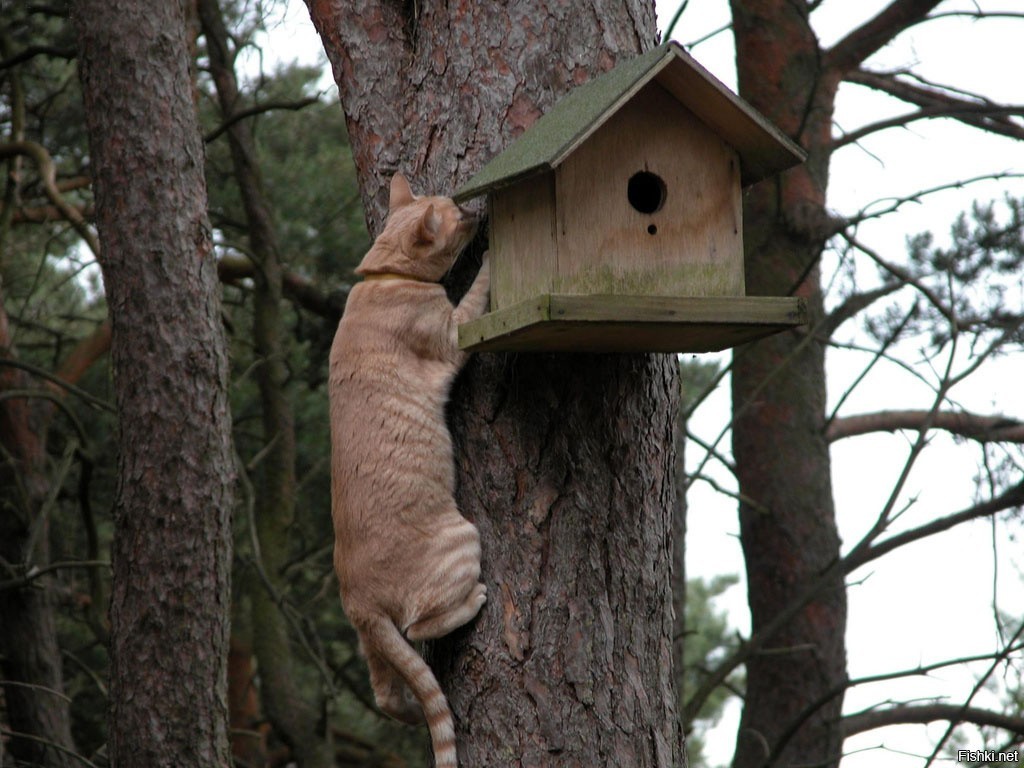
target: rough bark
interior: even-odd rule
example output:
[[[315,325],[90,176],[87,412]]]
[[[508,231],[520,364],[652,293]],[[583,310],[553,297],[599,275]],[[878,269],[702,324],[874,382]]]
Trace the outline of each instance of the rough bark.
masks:
[[[757,634],[789,605],[815,586],[817,594],[747,662],[747,688],[733,768],[763,766],[771,755],[778,765],[837,765],[842,742],[839,724],[842,696],[832,697],[806,721],[779,756],[774,754],[778,740],[805,708],[845,681],[846,602],[842,574],[834,568],[823,576],[838,560],[840,543],[835,521],[828,446],[824,433],[826,399],[823,343],[803,331],[784,334],[735,350],[732,377],[734,413],[733,444],[741,494],[757,504],[741,504],[740,517],[753,634]],[[732,0],[740,94],[810,152],[807,164],[750,189],[743,200],[747,290],[750,295],[799,295],[807,298],[811,328],[824,317],[817,262],[824,240],[817,222],[823,222],[832,111],[837,79],[821,68],[821,53],[809,24],[807,4],[776,0]]]
[[[109,758],[114,766],[226,766],[229,762],[226,695],[231,553],[230,512],[233,500],[233,464],[227,396],[227,363],[214,258],[207,218],[202,146],[192,96],[185,20],[181,3],[111,3],[83,0],[74,6],[96,202],[96,222],[102,246],[101,262],[112,323],[112,362],[119,419],[119,453],[113,517]]]
[[[282,586],[281,574],[290,556],[289,531],[294,521],[296,441],[293,416],[285,388],[288,376],[286,337],[282,315],[283,269],[272,212],[262,186],[250,122],[233,120],[241,105],[234,65],[234,53],[229,47],[229,38],[218,0],[198,0],[198,10],[210,60],[210,72],[214,81],[231,155],[234,176],[245,213],[250,250],[256,267],[253,271],[254,348],[259,361],[254,373],[260,394],[262,430],[265,447],[257,471],[255,506],[256,529],[259,546],[261,579],[251,579],[253,646],[258,663],[261,698],[267,715],[301,767],[323,768],[334,763],[332,750],[319,724],[322,702],[307,702],[298,684],[286,620],[279,603]]]
[[[672,582],[673,621],[672,628],[673,667],[677,690],[677,706],[680,713],[684,712],[687,693],[684,683],[684,676],[687,624],[686,620],[687,588],[685,553],[687,522],[687,495],[688,481],[685,464],[686,432],[687,425],[686,408],[681,406],[677,410],[676,422],[674,475],[676,484],[672,524],[673,537],[672,558],[673,577]],[[689,724],[683,722],[684,728]]]
[[[678,395],[676,362],[669,356],[523,355],[477,355],[456,387],[451,408],[461,508],[481,528],[489,599],[476,623],[437,645],[437,668],[455,714],[460,760],[466,765],[685,766],[672,679],[671,542],[673,499],[673,434]],[[403,4],[376,0],[348,3],[307,0],[339,85],[371,232],[380,231],[389,176],[400,168],[420,191],[449,192],[532,123],[567,90],[655,43],[653,7],[640,1],[598,0],[568,5],[544,2],[509,4]]]

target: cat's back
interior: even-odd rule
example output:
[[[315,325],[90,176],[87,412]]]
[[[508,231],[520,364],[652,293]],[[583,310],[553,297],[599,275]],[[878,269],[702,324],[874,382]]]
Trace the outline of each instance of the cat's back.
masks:
[[[331,349],[329,391],[335,477],[346,482],[338,492],[349,495],[364,492],[373,483],[401,488],[405,473],[411,485],[439,485],[438,492],[450,492],[450,437],[444,421],[444,408],[453,371],[449,362],[430,354],[423,329],[437,326],[450,306],[439,285],[436,292],[417,290],[418,286],[379,286],[362,283],[354,287]],[[374,493],[389,491],[375,486]]]

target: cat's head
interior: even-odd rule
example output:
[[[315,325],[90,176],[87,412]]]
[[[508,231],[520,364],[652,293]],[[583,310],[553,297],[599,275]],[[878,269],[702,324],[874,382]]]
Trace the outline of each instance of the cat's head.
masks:
[[[439,281],[451,267],[462,249],[468,244],[476,230],[477,218],[445,196],[415,196],[404,176],[397,172],[391,181],[388,219],[383,230],[356,270],[361,275],[392,273],[429,281]]]

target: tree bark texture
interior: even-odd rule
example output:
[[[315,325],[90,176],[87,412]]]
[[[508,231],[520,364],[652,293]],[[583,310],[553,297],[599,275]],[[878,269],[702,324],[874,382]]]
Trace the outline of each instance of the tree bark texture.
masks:
[[[840,694],[812,713],[779,753],[781,736],[800,720],[806,708],[845,681],[846,599],[842,575],[835,567],[841,552],[833,505],[829,451],[824,429],[826,398],[823,341],[813,337],[814,325],[824,317],[817,264],[825,238],[816,232],[815,219],[824,216],[832,111],[837,81],[822,70],[820,50],[810,27],[806,4],[777,0],[732,0],[740,94],[810,152],[807,164],[750,188],[743,201],[747,292],[751,295],[799,295],[808,299],[810,326],[735,350],[732,375],[734,416],[733,443],[741,494],[757,504],[741,504],[740,520],[753,634],[765,643],[747,662],[747,690],[732,768],[772,765],[837,765],[841,753]],[[765,628],[811,588],[815,595],[775,633],[765,637]]]
[[[74,6],[102,254],[100,259],[112,321],[112,361],[119,419],[118,479],[114,504],[113,581],[112,585],[109,760],[115,766],[225,766],[229,763],[226,692],[230,600],[231,528],[234,471],[227,395],[227,362],[203,171],[203,150],[193,101],[184,15],[181,3],[111,3],[83,0]]]
[[[230,124],[225,132],[229,143],[233,170],[245,213],[251,255],[254,261],[254,346],[259,362],[254,372],[260,394],[264,453],[257,469],[255,512],[262,578],[247,580],[252,586],[253,647],[258,663],[261,696],[266,714],[302,768],[325,768],[334,764],[333,751],[320,723],[323,701],[307,702],[298,684],[287,622],[279,602],[283,570],[290,555],[289,531],[294,521],[296,444],[294,420],[287,394],[287,336],[282,315],[283,266],[271,209],[263,189],[250,121],[231,121],[239,107],[240,98],[227,29],[218,0],[199,0],[198,9],[223,121]]]
[[[488,600],[475,624],[438,643],[433,656],[455,715],[460,761],[468,766],[685,766],[672,677],[672,590],[673,435],[678,396],[676,361],[670,356],[476,355],[455,387],[451,408],[461,509],[481,529]],[[417,192],[449,193],[535,121],[567,91],[656,43],[652,4],[635,0],[592,0],[583,3],[441,4],[307,0],[338,82],[371,233],[379,232],[386,210],[387,182],[396,170],[408,174]]]

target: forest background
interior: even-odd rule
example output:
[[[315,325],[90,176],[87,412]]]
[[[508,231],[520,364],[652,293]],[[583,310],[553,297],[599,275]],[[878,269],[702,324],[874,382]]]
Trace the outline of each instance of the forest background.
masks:
[[[924,84],[957,82],[959,102],[905,129],[870,132],[835,153],[830,211],[858,220],[854,236],[831,238],[822,263],[832,311],[846,307],[851,296],[875,296],[872,316],[842,330],[829,354],[829,405],[844,416],[877,409],[917,413],[917,421],[887,422],[874,429],[909,432],[837,442],[832,454],[838,519],[844,541],[857,542],[880,508],[907,509],[888,531],[895,534],[997,498],[1005,502],[955,531],[895,551],[851,576],[848,652],[851,678],[980,655],[988,657],[928,675],[922,687],[853,688],[845,705],[850,715],[896,702],[965,703],[960,718],[942,717],[923,734],[895,735],[873,729],[846,741],[846,751],[885,743],[887,765],[920,765],[933,745],[1012,746],[1019,739],[1020,571],[1011,546],[1019,527],[1019,412],[1021,286],[1020,129],[1013,85],[1021,54],[1011,40],[1021,18],[971,3],[944,3],[939,10],[953,15],[906,32],[869,62],[877,70],[915,69]],[[240,97],[253,108],[225,118],[206,35],[217,35],[210,23],[196,39],[198,100],[206,143],[210,212],[224,289],[224,321],[231,340],[231,397],[242,501],[236,512],[232,658],[236,759],[254,764],[296,759],[295,733],[328,712],[337,764],[421,764],[423,735],[382,721],[369,706],[365,678],[331,584],[327,499],[324,361],[352,270],[369,243],[354,168],[343,148],[344,120],[315,60],[292,66],[281,54],[280,23],[249,6],[224,9],[230,49],[243,48],[249,63],[236,63]],[[40,461],[42,495],[28,553],[5,554],[4,594],[45,588],[54,602],[74,751],[99,764],[105,759],[108,557],[116,476],[113,393],[102,355],[110,336],[103,290],[90,248],[88,154],[74,59],[74,35],[65,12],[25,4],[4,20],[5,154],[10,167],[1,230],[5,346],[11,368],[38,378],[7,385],[4,404],[33,393],[33,402],[51,404],[46,457]],[[736,483],[729,477],[728,420],[728,356],[684,364],[684,399],[693,442],[687,449],[690,488],[686,556],[692,580],[686,604],[688,671],[682,701],[739,648],[733,630],[749,637],[741,585],[728,587],[743,561],[723,566],[723,541],[734,541]],[[284,387],[296,426],[295,486],[288,514],[273,520],[257,489],[268,445],[258,425],[267,407],[258,377],[252,234],[224,133],[238,124],[248,126],[280,244],[286,340]],[[867,123],[905,124],[906,104],[843,85],[835,119],[839,136]],[[951,360],[972,374],[950,394],[941,369],[954,339],[939,317],[914,307],[921,298],[938,306],[957,303],[976,324]],[[744,683],[732,674],[706,698],[690,738],[690,764],[700,765],[706,730]],[[736,85],[726,29],[693,49],[696,56],[730,85]],[[724,4],[720,21],[698,3],[684,9],[674,36],[689,43],[729,22]],[[823,45],[889,4],[829,18],[831,3],[812,4]],[[990,421],[934,431],[920,420],[931,400]],[[7,760],[27,753],[10,711],[15,682],[5,678]],[[735,726],[726,720],[705,757],[724,764],[735,745]],[[966,724],[945,739],[948,722],[970,721],[970,706],[1017,719]],[[291,690],[273,691],[264,678],[278,662],[291,675]],[[73,398],[39,386],[49,372],[80,388]],[[282,627],[286,645],[260,649],[261,629]],[[3,476],[9,487],[31,496],[21,472]],[[987,109],[1000,132],[969,122]],[[853,262],[872,253],[876,270],[854,270]],[[961,44],[958,56],[941,55],[953,33]],[[923,458],[901,479],[909,454]],[[290,724],[281,714],[290,705],[299,713]],[[64,761],[50,749],[41,760]],[[56,163],[50,188],[47,158]],[[985,92],[986,102],[964,93]]]

